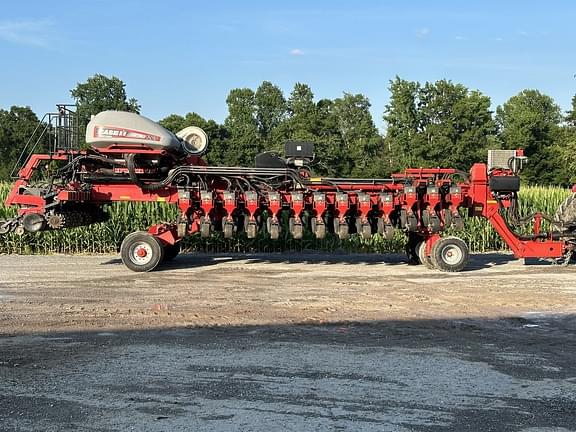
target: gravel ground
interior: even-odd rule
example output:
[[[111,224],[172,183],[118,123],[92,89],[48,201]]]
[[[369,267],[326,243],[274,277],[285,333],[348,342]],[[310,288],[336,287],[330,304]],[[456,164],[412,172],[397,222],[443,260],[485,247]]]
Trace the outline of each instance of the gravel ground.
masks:
[[[399,256],[316,255],[183,255],[159,271],[142,275],[126,270],[116,256],[0,256],[0,431],[188,431],[270,431],[274,430],[313,431],[576,431],[576,301],[576,268],[546,265],[524,265],[507,254],[474,255],[467,272],[446,274],[404,264]]]

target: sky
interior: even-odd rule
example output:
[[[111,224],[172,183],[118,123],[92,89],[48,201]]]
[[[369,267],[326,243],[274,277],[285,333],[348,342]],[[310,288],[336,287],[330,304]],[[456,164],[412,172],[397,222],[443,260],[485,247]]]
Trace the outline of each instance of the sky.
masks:
[[[388,82],[396,76],[422,82],[449,79],[490,96],[494,108],[524,89],[535,88],[552,97],[566,111],[576,91],[576,2],[572,1],[379,1],[301,0],[279,1],[211,1],[61,0],[57,2],[28,0],[3,2],[0,13],[0,109],[14,105],[30,106],[39,116],[54,109],[56,103],[71,103],[70,90],[96,73],[118,77],[125,82],[128,96],[138,98],[145,116],[158,120],[172,113],[183,115],[191,111],[222,123],[227,115],[226,96],[231,89],[245,87],[256,89],[263,80],[271,81],[282,89],[287,97],[297,81],[309,84],[317,99],[339,97],[344,93],[361,93],[370,98],[375,124],[384,129],[382,114],[389,99]]]

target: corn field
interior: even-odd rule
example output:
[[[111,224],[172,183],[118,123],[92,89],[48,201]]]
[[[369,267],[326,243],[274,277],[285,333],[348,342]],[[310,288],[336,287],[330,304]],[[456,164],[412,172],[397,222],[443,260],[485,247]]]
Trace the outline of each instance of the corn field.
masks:
[[[58,231],[47,231],[35,234],[25,234],[21,236],[11,233],[0,237],[0,253],[20,254],[83,253],[109,253],[118,251],[123,238],[131,232],[138,230],[146,230],[151,224],[175,220],[177,213],[177,207],[161,203],[146,203],[122,202],[111,205],[107,210],[111,219],[104,223]],[[341,241],[331,234],[322,240],[316,239],[311,233],[307,233],[302,240],[293,240],[285,232],[278,241],[269,240],[262,232],[256,239],[248,239],[242,236],[234,239],[224,239],[220,232],[216,232],[209,238],[202,240],[198,234],[184,239],[184,250],[191,251],[220,252],[271,252],[317,250],[330,251],[380,253],[404,251],[405,245],[405,235],[398,231],[393,240],[386,240],[377,234],[367,241],[353,235],[349,240]],[[532,186],[523,188],[519,194],[520,208],[520,215],[526,215],[538,210],[552,215],[564,199],[571,194],[569,190],[556,187],[542,187]],[[465,221],[465,230],[456,234],[469,244],[471,251],[482,252],[508,249],[488,222],[482,218],[469,218],[463,214]],[[4,207],[3,202],[11,187],[9,183],[0,183],[0,219],[16,216],[16,209]],[[532,227],[528,226],[524,230],[528,230]]]

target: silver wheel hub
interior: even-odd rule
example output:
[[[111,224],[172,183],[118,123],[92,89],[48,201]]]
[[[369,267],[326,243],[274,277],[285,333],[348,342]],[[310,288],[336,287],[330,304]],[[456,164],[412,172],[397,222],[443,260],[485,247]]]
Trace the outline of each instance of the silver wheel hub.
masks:
[[[443,248],[441,252],[441,258],[446,264],[453,265],[460,263],[463,258],[463,253],[461,249],[457,247],[452,245],[448,245]]]
[[[137,242],[131,247],[129,255],[130,259],[134,264],[141,265],[145,265],[151,261],[153,257],[153,252],[151,247],[149,243],[143,242]]]

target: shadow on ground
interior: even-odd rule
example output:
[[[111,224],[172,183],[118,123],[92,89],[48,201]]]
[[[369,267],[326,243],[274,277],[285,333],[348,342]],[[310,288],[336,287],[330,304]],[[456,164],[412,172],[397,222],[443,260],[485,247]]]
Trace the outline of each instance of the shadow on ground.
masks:
[[[380,264],[396,265],[401,264],[405,266],[408,262],[405,254],[344,254],[320,252],[316,253],[219,253],[215,254],[195,253],[182,253],[173,260],[158,267],[155,271],[163,271],[185,268],[203,267],[229,261],[246,261],[256,263],[308,264],[365,264],[369,265]],[[512,254],[496,253],[471,254],[468,266],[462,271],[466,272],[475,271],[500,265],[506,264],[517,259]],[[104,261],[101,265],[121,264],[121,258]],[[540,265],[549,265],[552,263],[545,261],[535,261],[531,264]]]
[[[159,330],[72,332],[0,337],[0,428],[5,431],[48,430],[210,430],[267,430],[490,431],[569,431],[576,425],[576,342],[576,315],[544,316],[493,319],[421,320],[333,323],[325,326],[309,324],[172,328]]]

